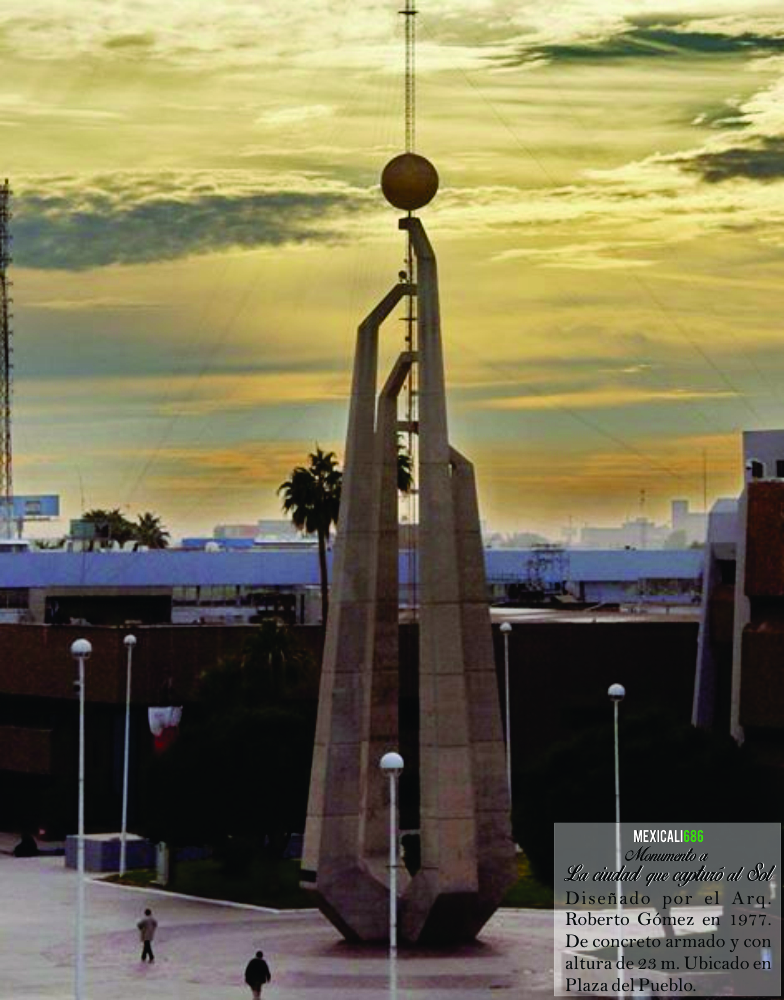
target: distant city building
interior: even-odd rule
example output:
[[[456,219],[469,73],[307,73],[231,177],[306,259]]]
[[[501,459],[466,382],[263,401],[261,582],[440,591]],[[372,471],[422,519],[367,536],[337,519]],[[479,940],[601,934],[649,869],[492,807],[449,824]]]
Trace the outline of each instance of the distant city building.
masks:
[[[213,530],[213,539],[217,541],[243,539],[260,543],[288,542],[300,540],[305,536],[295,527],[290,519],[261,519],[254,524],[217,524]]]
[[[689,500],[672,500],[671,505],[672,534],[683,532],[683,545],[701,544],[705,542],[707,527],[708,516],[706,512],[693,512],[689,510]]]
[[[213,537],[215,540],[244,538],[253,540],[258,532],[258,525],[250,524],[222,524],[214,527],[213,532]]]
[[[535,532],[517,532],[509,534],[495,532],[483,533],[483,543],[486,548],[510,548],[515,549],[532,548],[536,546],[546,546],[550,544],[547,538]]]
[[[290,519],[262,519],[257,522],[255,535],[257,542],[263,543],[300,541],[304,539],[310,542],[315,541],[315,536],[309,536],[305,535],[297,529]]]
[[[694,544],[702,544],[705,539],[707,515],[690,511],[688,500],[672,500],[671,505],[671,525],[658,525],[646,517],[641,516],[628,521],[617,527],[603,527],[585,526],[580,530],[580,548],[601,549],[626,548],[644,549],[685,548]]]
[[[290,519],[261,519],[255,525],[243,524],[226,524],[214,526],[212,538],[200,536],[182,538],[181,547],[188,550],[225,551],[248,549],[254,547],[315,547],[317,543],[316,535],[302,533],[295,527]]]
[[[671,533],[671,527],[664,525],[658,525],[643,516],[623,523],[620,527],[602,527],[584,526],[580,532],[580,547],[592,549],[610,549],[614,548],[651,549],[662,548]]]
[[[280,519],[261,519],[254,525],[219,525],[214,528],[212,537],[190,536],[182,539],[181,548],[189,550],[220,551],[228,551],[254,548],[316,548],[318,544],[316,533],[310,534],[299,531],[290,520]],[[416,549],[418,542],[418,525],[403,519],[399,526],[399,544],[401,549]],[[327,546],[331,548],[334,541],[335,533],[334,528]]]

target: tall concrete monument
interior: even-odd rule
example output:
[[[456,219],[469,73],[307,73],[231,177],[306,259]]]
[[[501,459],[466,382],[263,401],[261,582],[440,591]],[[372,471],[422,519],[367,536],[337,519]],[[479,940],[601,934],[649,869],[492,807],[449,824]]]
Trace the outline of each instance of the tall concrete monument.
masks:
[[[502,731],[473,466],[449,444],[436,258],[421,221],[412,214],[433,200],[438,187],[438,173],[428,160],[413,152],[413,0],[406,1],[406,152],[387,163],[380,182],[388,203],[407,213],[398,224],[408,235],[408,268],[359,326],[356,340],[340,514],[327,626],[302,867],[305,884],[316,892],[320,908],[348,940],[385,941],[389,935],[390,888],[387,780],[378,765],[383,754],[399,747],[399,665],[397,444],[399,431],[417,434],[419,509],[418,541],[419,745],[418,793],[421,864],[412,875],[397,865],[397,924],[403,941],[425,944],[451,943],[473,938],[489,918],[516,877]],[[409,304],[410,337],[379,392],[377,386],[379,328],[403,299]],[[413,367],[417,377],[418,419],[398,420],[398,399]]]
[[[504,752],[473,467],[448,440],[436,259],[421,221],[409,214],[398,224],[408,232],[416,259],[416,284],[408,274],[391,288],[358,327],[346,447],[341,512],[324,654],[303,863],[323,911],[349,940],[383,940],[387,936],[389,879],[386,780],[377,765],[384,752],[398,747],[398,555],[397,434],[407,424],[398,422],[398,398],[412,364],[419,368],[418,463],[420,576],[419,587],[419,779],[421,867],[413,876],[399,880],[398,922],[403,939],[413,942],[448,942],[473,938],[497,907],[515,875]],[[389,163],[382,179],[383,192],[393,205],[411,212],[434,196],[438,175],[425,158],[405,154]],[[376,391],[379,328],[402,298],[416,297],[418,350],[401,352],[381,391]]]

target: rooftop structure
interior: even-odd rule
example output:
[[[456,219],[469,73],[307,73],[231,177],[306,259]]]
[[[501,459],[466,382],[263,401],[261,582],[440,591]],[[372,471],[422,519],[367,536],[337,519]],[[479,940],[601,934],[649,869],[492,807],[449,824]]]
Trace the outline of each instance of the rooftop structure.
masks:
[[[756,431],[743,433],[744,488],[737,501],[719,501],[711,511],[705,555],[703,598],[692,716],[695,724],[731,733],[738,742],[746,742],[765,764],[784,766],[784,632],[784,431]]]
[[[211,620],[244,621],[266,609],[294,623],[317,620],[319,575],[317,549],[253,547],[236,551],[174,550],[73,552],[58,550],[30,551],[27,541],[0,543],[0,621],[65,621],[75,617],[97,624],[139,619],[148,623]],[[658,551],[569,551],[565,559],[541,563],[537,550],[485,549],[486,598],[498,604],[530,603],[547,595],[563,595],[586,604],[689,605],[700,591],[703,552],[696,550]],[[417,591],[408,552],[398,555],[399,599],[404,608],[416,607]],[[329,573],[333,576],[333,553],[328,553]]]

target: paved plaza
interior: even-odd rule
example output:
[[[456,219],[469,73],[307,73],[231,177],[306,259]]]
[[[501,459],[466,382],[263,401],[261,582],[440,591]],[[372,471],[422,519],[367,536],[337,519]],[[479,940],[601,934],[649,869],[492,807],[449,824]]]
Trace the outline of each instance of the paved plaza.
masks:
[[[178,897],[172,894],[121,887],[87,880],[86,952],[86,1000],[226,1000],[251,996],[243,981],[244,964],[261,948],[272,967],[273,981],[264,991],[266,1000],[389,1000],[386,950],[382,947],[354,947],[343,942],[329,923],[316,911],[274,912]],[[63,857],[15,858],[0,852],[0,1000],[73,1000],[74,911],[76,895],[76,873],[65,869]],[[552,995],[552,916],[547,911],[502,911],[496,914],[475,943],[446,951],[402,951],[399,962],[397,1000],[479,1000],[486,997],[528,998]],[[136,923],[149,905],[160,923],[155,942],[156,963],[142,965]]]

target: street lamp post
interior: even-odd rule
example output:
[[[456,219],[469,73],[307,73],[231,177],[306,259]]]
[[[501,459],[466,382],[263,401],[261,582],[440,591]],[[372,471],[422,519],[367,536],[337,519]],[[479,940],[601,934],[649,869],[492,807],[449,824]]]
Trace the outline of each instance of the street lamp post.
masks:
[[[380,768],[388,774],[390,795],[389,832],[390,901],[389,910],[389,951],[390,973],[390,993],[393,998],[396,993],[397,922],[397,894],[398,834],[396,788],[397,779],[404,766],[404,761],[399,753],[392,751],[387,753],[381,758]]]
[[[123,639],[127,652],[125,724],[124,743],[123,784],[122,817],[120,852],[120,876],[124,875],[126,870],[127,813],[128,797],[129,749],[130,711],[132,660],[133,650],[137,641],[134,635],[130,634]]]
[[[92,651],[91,643],[85,639],[76,639],[71,646],[71,653],[78,663],[79,715],[78,807],[77,858],[76,960],[75,967],[75,1000],[83,1000],[84,990],[84,930],[85,908],[85,856],[84,833],[84,783],[85,761],[85,663]]]
[[[500,627],[504,642],[505,714],[506,760],[507,780],[510,808],[512,804],[511,752],[510,711],[510,689],[509,666],[509,635],[513,629],[509,622],[503,622]]]
[[[615,822],[616,826],[615,843],[615,856],[616,872],[621,873],[621,836],[620,813],[619,776],[619,750],[618,727],[619,704],[625,696],[625,689],[620,683],[613,683],[608,690],[608,695],[613,703],[614,713],[614,760],[615,782]],[[616,907],[618,915],[621,916],[621,892],[622,884],[619,877],[616,883]],[[622,990],[624,985],[625,971],[623,967],[623,947],[619,946],[620,974],[619,979]]]

